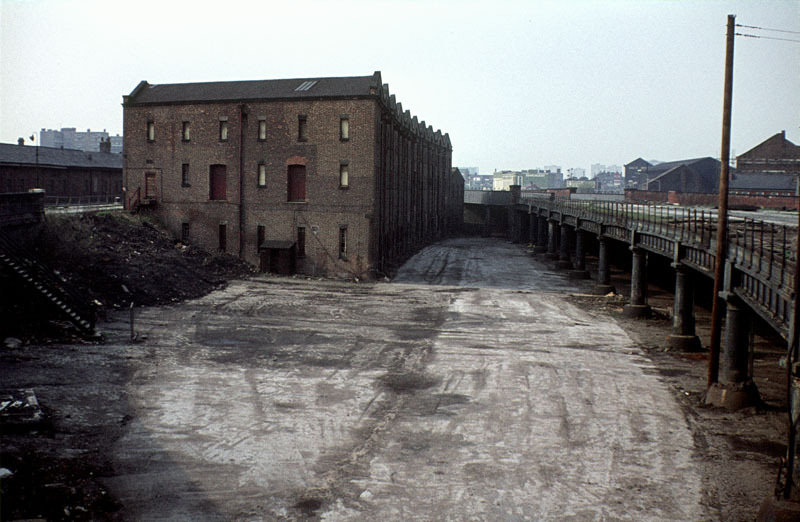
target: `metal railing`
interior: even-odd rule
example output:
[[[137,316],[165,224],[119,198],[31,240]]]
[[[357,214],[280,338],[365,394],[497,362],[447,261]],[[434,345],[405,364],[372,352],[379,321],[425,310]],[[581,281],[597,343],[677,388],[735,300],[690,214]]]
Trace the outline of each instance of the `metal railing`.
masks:
[[[106,194],[108,195],[90,195],[68,196],[45,196],[45,206],[50,207],[60,206],[64,207],[75,206],[114,204],[121,203],[121,195]]]

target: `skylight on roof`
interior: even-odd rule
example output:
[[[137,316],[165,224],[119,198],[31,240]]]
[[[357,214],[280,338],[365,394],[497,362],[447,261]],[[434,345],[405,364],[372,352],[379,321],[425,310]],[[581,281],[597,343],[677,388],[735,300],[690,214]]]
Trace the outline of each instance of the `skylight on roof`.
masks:
[[[311,89],[318,81],[316,80],[308,80],[310,81],[305,81],[295,88],[295,91],[307,91]]]

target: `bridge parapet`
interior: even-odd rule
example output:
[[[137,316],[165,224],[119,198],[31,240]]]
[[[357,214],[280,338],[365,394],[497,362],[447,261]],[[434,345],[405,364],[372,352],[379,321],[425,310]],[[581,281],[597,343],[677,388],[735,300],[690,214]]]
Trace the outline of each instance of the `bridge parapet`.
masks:
[[[464,204],[476,204],[500,206],[510,205],[512,202],[512,193],[509,191],[490,191],[464,190]]]

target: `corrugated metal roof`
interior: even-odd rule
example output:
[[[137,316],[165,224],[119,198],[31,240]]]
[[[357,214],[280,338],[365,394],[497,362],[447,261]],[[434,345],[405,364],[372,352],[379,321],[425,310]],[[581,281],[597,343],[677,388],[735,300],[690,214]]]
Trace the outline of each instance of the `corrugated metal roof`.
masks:
[[[100,168],[117,169],[122,169],[123,163],[122,154],[118,153],[96,152],[89,152],[73,149],[65,149],[0,143],[0,164],[36,165],[62,167]]]

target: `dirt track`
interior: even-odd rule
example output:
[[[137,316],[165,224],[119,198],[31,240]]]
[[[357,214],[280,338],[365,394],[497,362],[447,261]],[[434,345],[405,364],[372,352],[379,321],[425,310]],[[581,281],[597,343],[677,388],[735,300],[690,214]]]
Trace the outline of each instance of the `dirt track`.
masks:
[[[63,478],[81,485],[86,495],[64,493],[63,507],[100,518],[249,519],[324,517],[334,519],[564,519],[749,519],[772,488],[782,441],[782,416],[776,411],[729,414],[698,407],[704,361],[657,353],[657,337],[665,322],[627,323],[603,303],[565,296],[586,291],[588,283],[577,286],[525,254],[521,247],[496,240],[466,239],[435,245],[408,263],[392,284],[356,284],[257,277],[183,304],[141,310],[136,323],[144,342],[132,344],[122,315],[105,327],[110,343],[105,346],[32,346],[0,356],[0,369],[11,386],[33,387],[53,418],[50,437],[3,437],[3,457],[32,453],[83,473]],[[433,283],[473,285],[483,281],[486,286],[429,286]]]

